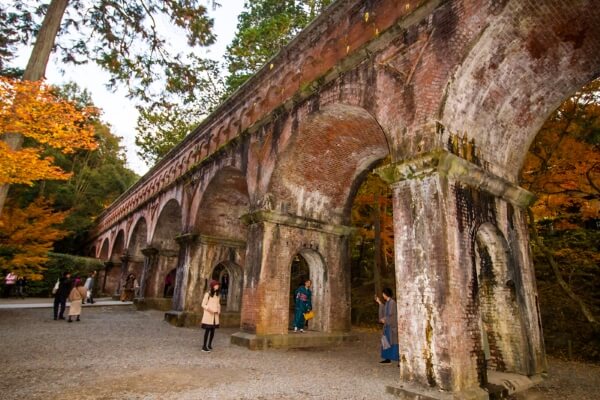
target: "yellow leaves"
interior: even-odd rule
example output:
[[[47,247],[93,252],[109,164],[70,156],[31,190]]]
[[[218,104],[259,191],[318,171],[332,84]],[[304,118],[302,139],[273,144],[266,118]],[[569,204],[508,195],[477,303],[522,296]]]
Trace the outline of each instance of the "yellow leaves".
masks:
[[[28,148],[17,151],[11,150],[7,144],[0,141],[0,184],[26,184],[30,185],[37,180],[47,179],[66,180],[72,175],[65,172],[57,166],[52,165],[53,161],[52,157],[40,158],[40,150],[32,148]]]
[[[78,149],[94,150],[97,146],[94,137],[94,130],[91,119],[98,111],[90,106],[80,110],[72,103],[56,96],[49,86],[39,82],[19,81],[0,76],[0,134],[15,133],[33,139],[38,143],[58,149],[64,153],[71,153]],[[51,165],[53,159],[40,157],[41,150],[33,148],[13,152],[4,142],[0,149],[0,184],[11,183],[30,183],[35,180],[44,179],[67,179],[70,175]]]
[[[55,212],[46,200],[39,198],[23,209],[10,205],[6,206],[0,218],[0,268],[14,271],[19,275],[23,275],[32,280],[38,280],[42,278],[43,265],[48,259],[47,254],[52,248],[54,242],[66,236],[68,232],[57,228],[56,225],[62,223],[69,212]]]

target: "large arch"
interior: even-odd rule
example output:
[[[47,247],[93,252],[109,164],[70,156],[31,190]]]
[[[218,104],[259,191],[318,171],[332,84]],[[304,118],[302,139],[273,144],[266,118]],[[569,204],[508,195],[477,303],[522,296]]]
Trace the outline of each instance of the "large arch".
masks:
[[[163,297],[165,280],[169,272],[176,267],[179,253],[179,245],[176,240],[178,236],[182,234],[182,208],[177,200],[171,199],[162,208],[156,223],[151,241],[151,246],[158,251],[158,255],[155,260],[155,265],[149,265],[147,270],[141,280],[140,296],[147,298],[158,298]]]
[[[278,211],[320,220],[327,220],[337,224],[348,224],[350,220],[350,209],[354,195],[364,176],[375,164],[389,155],[389,147],[385,133],[374,117],[363,108],[344,104],[330,104],[315,112],[299,127],[298,131],[287,144],[285,149],[279,157],[271,178],[268,193],[274,195]]]
[[[246,241],[247,227],[239,218],[249,212],[249,202],[248,189],[245,176],[240,170],[234,167],[228,166],[219,170],[212,179],[204,191],[193,229],[203,235]]]
[[[550,6],[543,2],[533,3],[513,0],[485,31],[453,76],[447,91],[447,98],[441,110],[440,119],[447,129],[447,134],[457,134],[473,141],[479,154],[491,171],[514,182],[522,166],[526,153],[540,128],[548,117],[565,99],[590,81],[600,76],[600,10],[592,0],[580,1],[575,5],[567,1],[552,1]]]
[[[105,278],[103,284],[102,291],[106,293],[113,294],[117,293],[120,289],[121,277],[121,271],[122,259],[124,255],[125,243],[125,232],[121,228],[118,232],[113,242],[109,261],[106,265],[105,270]]]
[[[148,226],[145,217],[140,217],[135,223],[129,237],[127,251],[127,269],[126,273],[133,273],[139,281],[140,280],[143,269],[145,257],[142,251],[148,247]]]

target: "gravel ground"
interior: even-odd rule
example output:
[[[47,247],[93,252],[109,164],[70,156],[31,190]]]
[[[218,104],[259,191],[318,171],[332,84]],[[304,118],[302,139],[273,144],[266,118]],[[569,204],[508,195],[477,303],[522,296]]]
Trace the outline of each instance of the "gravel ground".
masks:
[[[213,345],[214,351],[209,354],[200,352],[202,329],[174,328],[162,320],[163,313],[155,311],[138,312],[129,307],[111,307],[84,308],[81,322],[52,321],[50,309],[0,310],[0,399],[253,399],[270,400],[299,399],[391,399],[396,398],[385,393],[385,386],[397,383],[398,369],[393,365],[378,365],[378,334],[359,331],[360,340],[356,343],[325,349],[251,351],[229,344],[229,336],[234,330],[218,329]],[[569,400],[600,399],[600,366],[550,360],[550,377],[540,387],[530,391],[532,399],[564,399]]]

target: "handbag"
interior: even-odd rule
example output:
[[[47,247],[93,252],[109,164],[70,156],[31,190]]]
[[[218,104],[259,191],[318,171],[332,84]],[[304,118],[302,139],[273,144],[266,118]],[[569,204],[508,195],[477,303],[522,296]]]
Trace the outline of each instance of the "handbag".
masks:
[[[389,349],[391,346],[390,342],[389,341],[385,335],[386,334],[382,335],[381,340],[382,349],[385,350]]]
[[[52,294],[56,294],[59,288],[60,280],[58,279],[55,284],[52,290]]]
[[[306,320],[310,320],[310,319],[314,318],[315,314],[314,315],[314,311],[311,310],[303,314],[304,315],[304,319]]]

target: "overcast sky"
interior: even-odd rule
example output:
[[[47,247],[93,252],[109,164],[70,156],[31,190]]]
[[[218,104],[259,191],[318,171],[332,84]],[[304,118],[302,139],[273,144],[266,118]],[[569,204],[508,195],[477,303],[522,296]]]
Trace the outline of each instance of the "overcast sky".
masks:
[[[129,167],[142,176],[150,168],[136,155],[136,147],[134,143],[137,114],[134,102],[127,99],[123,89],[112,92],[106,89],[104,85],[109,81],[109,74],[101,70],[93,64],[65,68],[59,64],[56,57],[51,57],[46,73],[46,77],[49,83],[58,84],[74,81],[82,88],[88,89],[91,93],[95,105],[103,111],[103,120],[111,125],[113,133],[123,138],[122,143],[126,149],[126,153]],[[217,42],[208,49],[209,57],[220,61],[227,45],[232,41],[237,26],[237,18],[243,7],[244,0],[220,0],[222,6],[213,11],[209,7],[209,13],[214,19],[214,31],[217,36]],[[17,67],[25,68],[30,50],[24,49],[20,54],[11,64]],[[61,67],[65,69],[64,74],[60,73]]]

